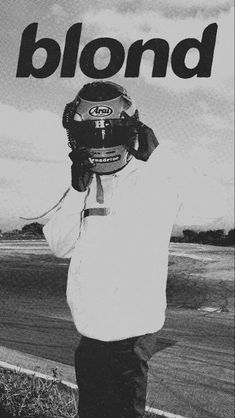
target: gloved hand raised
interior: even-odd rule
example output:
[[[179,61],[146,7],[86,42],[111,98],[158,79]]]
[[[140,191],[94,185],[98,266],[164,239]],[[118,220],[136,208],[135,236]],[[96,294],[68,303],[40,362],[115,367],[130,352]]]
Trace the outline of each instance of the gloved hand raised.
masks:
[[[127,121],[127,123],[130,122],[129,127],[130,136],[129,141],[125,144],[126,148],[135,158],[140,160],[147,161],[150,156],[154,150],[159,144],[159,143],[152,129],[138,120],[132,121],[134,120],[125,113],[124,115]],[[135,135],[138,134],[138,149],[135,149],[133,145],[133,138],[137,136]]]
[[[72,161],[71,172],[71,183],[73,188],[80,192],[85,192],[91,183],[94,173],[90,169],[95,165],[91,159],[92,155],[85,147],[81,147],[75,151],[70,152],[69,156]]]

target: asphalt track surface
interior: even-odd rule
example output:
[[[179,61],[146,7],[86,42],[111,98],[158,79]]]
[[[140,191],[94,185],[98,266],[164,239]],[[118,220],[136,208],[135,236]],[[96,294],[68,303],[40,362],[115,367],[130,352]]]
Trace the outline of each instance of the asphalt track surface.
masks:
[[[212,313],[178,309],[168,309],[165,326],[159,333],[159,338],[154,355],[151,360],[150,365],[148,392],[148,405],[158,409],[181,415],[190,418],[230,418],[234,417],[233,408],[233,314],[229,312],[222,313],[216,312]],[[1,300],[0,345],[9,349],[18,350],[22,353],[41,357],[48,361],[52,360],[56,363],[73,366],[74,351],[79,341],[79,337],[71,320],[65,299],[66,278],[67,266],[63,259],[55,263],[45,255],[39,257],[30,255],[28,259],[19,255],[5,255],[1,261],[0,272]]]

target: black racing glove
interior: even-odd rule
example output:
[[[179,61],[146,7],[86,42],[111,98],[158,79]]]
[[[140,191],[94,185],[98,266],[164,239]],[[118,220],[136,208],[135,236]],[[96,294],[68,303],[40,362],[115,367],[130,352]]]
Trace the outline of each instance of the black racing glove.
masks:
[[[159,144],[159,143],[152,129],[148,127],[148,126],[137,120],[133,120],[130,116],[125,113],[124,116],[126,119],[129,126],[129,140],[125,145],[130,154],[132,154],[135,158],[140,160],[147,161],[150,156],[155,149]],[[133,138],[136,138],[136,134],[138,134],[138,141],[139,145],[137,151],[132,144],[134,143]]]
[[[93,178],[94,173],[90,169],[95,166],[91,159],[92,155],[86,148],[80,147],[78,150],[70,152],[69,156],[72,161],[71,172],[71,183],[73,188],[78,191],[82,192],[86,191],[90,184]]]

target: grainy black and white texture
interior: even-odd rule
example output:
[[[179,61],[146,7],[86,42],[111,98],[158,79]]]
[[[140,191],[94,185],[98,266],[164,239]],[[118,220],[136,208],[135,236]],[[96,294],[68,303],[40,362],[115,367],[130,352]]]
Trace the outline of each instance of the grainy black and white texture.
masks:
[[[233,60],[233,2],[229,0],[158,0],[99,1],[89,0],[43,0],[36,2],[31,0],[1,1],[0,108],[0,232],[22,228],[26,222],[20,216],[31,218],[45,212],[57,202],[70,184],[70,164],[66,135],[61,122],[64,105],[72,99],[82,85],[93,80],[82,73],[79,64],[80,54],[87,43],[97,38],[106,37],[117,39],[124,47],[126,55],[131,44],[139,39],[163,38],[168,42],[170,49],[166,77],[152,78],[153,54],[147,51],[143,57],[138,78],[125,78],[125,61],[120,71],[110,79],[124,86],[136,101],[142,121],[153,129],[159,141],[178,161],[177,170],[183,173],[186,204],[174,227],[174,235],[186,228],[229,230],[233,228]],[[148,402],[157,408],[195,418],[232,418],[232,357],[233,353],[232,330],[232,249],[179,245],[171,246],[169,262],[167,322],[159,335],[159,351],[152,359],[150,367]],[[2,293],[0,300],[1,321],[0,328],[0,354],[6,356],[5,360],[14,362],[14,349],[24,353],[24,365],[28,354],[42,357],[60,364],[73,365],[73,351],[78,342],[78,336],[67,308],[65,296],[68,263],[49,254],[44,242],[7,243],[1,243],[1,272],[0,277]],[[60,77],[61,59],[57,69],[50,77],[42,79],[16,77],[21,38],[24,29],[34,22],[38,23],[37,39],[48,38],[56,40],[63,54],[66,34],[71,25],[81,21],[82,27],[76,71],[73,78]],[[204,29],[213,22],[218,25],[211,76],[207,78],[180,79],[172,70],[170,58],[176,45],[186,37],[200,40]],[[103,48],[95,55],[95,66],[103,69],[109,61],[109,51]],[[33,56],[33,66],[40,68],[46,60],[45,50],[39,48]],[[198,62],[198,51],[192,48],[186,58],[186,65],[193,68]],[[209,306],[214,312],[197,310]]]
[[[154,38],[164,38],[170,46],[167,74],[162,78],[152,78],[153,54],[150,50],[144,54],[138,78],[124,78],[125,64],[112,80],[124,85],[137,102],[141,119],[154,130],[160,142],[198,174],[186,179],[191,186],[193,200],[192,209],[200,216],[199,224],[219,228],[231,228],[233,219],[232,201],[233,197],[233,134],[232,130],[233,110],[232,99],[233,91],[233,3],[228,0],[219,0],[211,2],[207,0],[196,1],[108,1],[50,1],[33,2],[29,0],[20,0],[15,2],[1,2],[1,101],[0,151],[1,155],[0,174],[1,179],[0,188],[1,197],[0,230],[22,227],[24,222],[19,220],[19,216],[31,217],[42,213],[56,202],[69,184],[69,162],[66,157],[68,152],[65,133],[61,125],[61,117],[65,103],[69,101],[83,84],[92,81],[81,72],[79,65],[79,57],[85,45],[92,40],[102,37],[114,38],[121,42],[127,55],[129,46],[138,39],[148,40]],[[82,30],[75,76],[71,78],[60,78],[61,60],[57,70],[50,77],[42,79],[16,77],[21,38],[24,29],[33,22],[38,22],[37,40],[45,37],[55,39],[63,52],[66,34],[71,24],[82,22]],[[171,54],[176,45],[185,38],[195,38],[200,40],[204,29],[214,22],[218,28],[211,74],[210,78],[181,79],[173,73],[170,61]],[[109,51],[104,48],[99,50],[95,57],[96,68],[104,68],[109,61]],[[46,54],[44,49],[37,49],[32,60],[35,67],[43,66]],[[190,67],[197,65],[198,51],[192,48],[186,56],[186,64]],[[190,212],[178,221],[183,226],[192,223]]]

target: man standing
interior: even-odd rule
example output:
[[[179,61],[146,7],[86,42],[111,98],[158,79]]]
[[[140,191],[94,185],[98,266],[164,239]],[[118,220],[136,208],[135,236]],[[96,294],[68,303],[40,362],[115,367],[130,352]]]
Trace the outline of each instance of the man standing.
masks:
[[[75,325],[82,338],[75,355],[75,366],[79,392],[79,402],[78,409],[80,418],[139,418],[144,416],[147,384],[148,361],[154,353],[158,332],[164,324],[166,303],[166,288],[168,257],[168,246],[174,220],[179,204],[179,197],[171,166],[151,129],[139,121],[138,111],[124,88],[112,82],[96,82],[84,85],[74,100],[66,106],[63,119],[72,151],[69,155],[72,161],[72,185],[61,206],[44,228],[44,233],[53,252],[59,257],[71,258],[67,288],[67,298]]]

